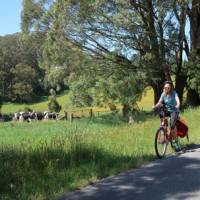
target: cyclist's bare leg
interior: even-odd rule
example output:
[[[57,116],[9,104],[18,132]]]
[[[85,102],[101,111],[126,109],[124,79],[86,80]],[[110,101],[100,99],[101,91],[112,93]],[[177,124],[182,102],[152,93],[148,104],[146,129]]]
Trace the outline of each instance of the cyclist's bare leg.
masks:
[[[176,152],[179,152],[181,149],[181,147],[178,141],[177,131],[176,126],[173,130],[172,128],[170,133],[171,137],[172,145],[174,147]]]
[[[171,128],[170,135],[172,140],[175,140],[177,138],[176,129],[176,128],[172,129]]]
[[[178,113],[174,112],[172,112],[170,116],[170,129],[171,129],[170,133],[172,140],[175,140],[177,138],[177,134],[175,133],[177,133],[176,126],[176,122],[178,118]]]

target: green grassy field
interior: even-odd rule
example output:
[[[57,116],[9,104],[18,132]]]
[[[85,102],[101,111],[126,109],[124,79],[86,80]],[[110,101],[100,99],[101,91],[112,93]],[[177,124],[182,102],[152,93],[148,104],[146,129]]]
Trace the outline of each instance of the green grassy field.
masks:
[[[66,121],[60,121],[56,122],[52,121],[47,122],[17,123],[12,122],[0,124],[0,136],[1,140],[0,145],[0,200],[10,200],[14,199],[27,200],[27,199],[34,200],[52,199],[67,191],[70,191],[82,187],[98,180],[104,177],[116,174],[122,171],[139,166],[156,158],[154,151],[154,135],[155,131],[159,125],[159,119],[154,116],[140,113],[135,119],[135,124],[129,127],[126,122],[117,115],[108,114],[91,119],[87,118],[72,122]],[[198,131],[200,127],[197,120],[200,116],[200,108],[193,110],[188,110],[183,113],[183,117],[189,122],[191,143],[200,143],[200,138]],[[8,103],[3,105],[2,113],[10,113],[18,111],[28,107],[34,110],[42,111],[47,110],[48,98],[44,97],[42,102],[34,104],[14,104]],[[153,90],[147,89],[138,105],[141,110],[150,110],[153,104]],[[62,111],[70,106],[69,95],[66,93],[57,97],[59,104],[62,105]],[[105,108],[94,108],[94,110],[105,110]],[[168,154],[173,151],[169,148]],[[184,140],[183,144],[187,143]]]
[[[70,191],[82,187],[107,176],[117,174],[122,171],[139,166],[156,158],[154,151],[154,134],[159,124],[159,118],[142,114],[135,119],[137,121],[134,125],[129,126],[119,116],[110,115],[99,117],[92,119],[82,119],[78,121],[70,122],[66,121],[52,122],[14,123],[4,123],[0,124],[0,136],[1,140],[0,149],[0,199],[40,200],[47,199],[52,199],[67,191]],[[200,136],[198,132],[200,125],[198,122],[200,115],[200,108],[186,111],[181,115],[189,124],[190,131],[189,131],[191,143],[200,143]],[[169,153],[171,152],[169,147]]]
[[[27,107],[35,111],[44,111],[48,110],[48,97],[44,96],[42,101],[37,103],[24,104],[10,103],[4,103],[2,109],[2,113],[12,113],[17,112],[21,110],[23,110]],[[57,96],[57,100],[58,102],[62,107],[61,113],[62,112],[69,106],[70,102],[68,92],[63,93],[65,94],[59,95]]]

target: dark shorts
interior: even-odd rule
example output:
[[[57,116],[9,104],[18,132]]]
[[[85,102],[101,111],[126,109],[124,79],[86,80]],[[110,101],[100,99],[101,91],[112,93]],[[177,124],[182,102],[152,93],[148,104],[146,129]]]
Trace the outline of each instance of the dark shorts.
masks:
[[[177,120],[179,119],[179,113],[177,112],[165,112],[164,114],[164,111],[161,111],[160,114],[160,118],[163,118],[165,116],[170,117],[170,128],[173,129],[175,128]]]

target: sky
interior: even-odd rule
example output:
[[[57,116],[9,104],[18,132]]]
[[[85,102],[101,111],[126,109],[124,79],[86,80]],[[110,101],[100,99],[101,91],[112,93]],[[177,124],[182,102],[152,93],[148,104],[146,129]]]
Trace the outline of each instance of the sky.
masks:
[[[24,0],[0,0],[0,36],[3,36],[8,34],[12,34],[18,32],[20,32],[21,14],[22,8],[22,1]],[[189,38],[189,24],[187,21],[186,26],[186,34]],[[185,55],[184,56],[185,58]]]
[[[22,0],[0,0],[0,36],[5,36],[3,35],[12,34],[18,32],[20,32],[20,27],[21,19],[20,19],[22,7]]]

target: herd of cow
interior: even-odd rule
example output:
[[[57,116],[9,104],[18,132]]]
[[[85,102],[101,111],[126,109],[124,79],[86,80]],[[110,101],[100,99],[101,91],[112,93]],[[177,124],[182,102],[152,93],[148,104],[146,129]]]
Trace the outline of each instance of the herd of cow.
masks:
[[[51,112],[47,111],[43,112],[37,112],[33,111],[31,112],[19,112],[11,114],[1,114],[0,112],[0,122],[17,121],[23,122],[24,121],[31,122],[33,120],[56,120],[58,118],[58,114],[55,112]]]

